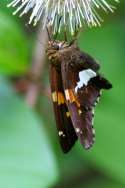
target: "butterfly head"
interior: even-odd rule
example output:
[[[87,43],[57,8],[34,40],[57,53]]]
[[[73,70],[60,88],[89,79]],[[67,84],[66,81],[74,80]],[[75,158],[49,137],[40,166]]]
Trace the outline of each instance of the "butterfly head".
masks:
[[[48,49],[54,50],[57,51],[61,50],[69,46],[69,43],[65,41],[60,41],[56,40],[54,41],[49,41],[48,44]]]
[[[50,61],[57,59],[59,57],[59,53],[68,47],[69,47],[69,43],[65,41],[61,41],[55,40],[57,41],[49,41],[48,44],[47,50],[47,54],[49,58],[49,60],[52,60]]]

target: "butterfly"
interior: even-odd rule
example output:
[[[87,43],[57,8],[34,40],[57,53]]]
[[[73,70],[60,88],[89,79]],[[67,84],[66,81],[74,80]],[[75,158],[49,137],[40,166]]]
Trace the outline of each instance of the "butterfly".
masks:
[[[81,51],[75,42],[69,43],[65,41],[51,40],[48,44],[47,52],[48,58],[50,61],[50,79],[52,99],[54,108],[56,123],[61,147],[64,153],[69,152],[76,141],[78,139],[85,149],[89,149],[93,145],[95,138],[95,132],[93,126],[94,110],[95,106],[98,102],[101,94],[102,89],[108,89],[112,88],[112,84],[99,73],[100,66],[91,56],[86,53]]]

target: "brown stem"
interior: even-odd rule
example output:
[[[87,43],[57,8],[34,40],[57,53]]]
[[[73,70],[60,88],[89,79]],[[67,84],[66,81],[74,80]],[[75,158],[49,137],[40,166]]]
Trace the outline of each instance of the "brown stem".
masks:
[[[46,49],[48,41],[48,38],[46,30],[42,30],[41,27],[40,27],[38,31],[38,35],[37,35],[39,40],[36,41],[36,46],[35,48],[33,57],[32,62],[30,73],[30,78],[31,80],[28,87],[26,94],[26,103],[30,106],[32,107],[35,106],[40,90],[40,80],[41,76],[43,73],[45,62]],[[42,45],[41,43],[42,40]]]

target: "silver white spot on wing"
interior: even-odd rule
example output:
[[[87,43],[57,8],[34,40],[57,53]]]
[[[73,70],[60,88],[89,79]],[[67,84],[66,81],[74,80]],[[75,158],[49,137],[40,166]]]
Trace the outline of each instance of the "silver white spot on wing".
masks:
[[[78,133],[80,132],[80,128],[77,128],[75,129],[77,134]]]
[[[93,127],[92,132],[94,136],[95,134],[95,129]]]
[[[59,131],[58,133],[60,137],[63,136],[61,137],[65,137],[65,133],[64,135],[63,131]]]
[[[78,133],[82,134],[83,133],[81,129],[77,127],[75,130],[77,134]]]
[[[83,141],[85,142],[85,149],[89,149],[91,146],[91,145],[88,141],[88,140]]]
[[[95,77],[96,76],[96,72],[95,72],[91,69],[85,69],[87,70],[80,71],[79,74],[79,82],[77,82],[77,86],[75,87],[75,91],[77,94],[78,89],[84,86],[82,85],[85,85],[86,87],[91,78]]]

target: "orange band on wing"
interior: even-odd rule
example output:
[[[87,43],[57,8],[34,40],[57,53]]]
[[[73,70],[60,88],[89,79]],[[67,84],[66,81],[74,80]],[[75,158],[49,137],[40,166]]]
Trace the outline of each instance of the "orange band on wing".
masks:
[[[64,104],[65,102],[64,94],[62,92],[58,92],[58,105]]]
[[[55,91],[53,92],[52,93],[52,98],[53,102],[57,102],[57,98],[58,100],[57,96],[57,92]]]
[[[61,92],[56,92],[55,90],[52,94],[52,98],[53,102],[57,102],[59,106],[60,105],[65,103],[65,101],[64,94]]]
[[[67,89],[66,88],[65,93],[66,100],[70,102],[71,103],[75,102],[77,105],[77,107],[80,107],[80,104],[76,98],[76,97],[73,92],[72,89]]]

